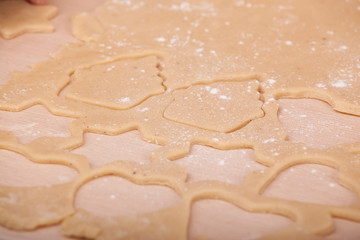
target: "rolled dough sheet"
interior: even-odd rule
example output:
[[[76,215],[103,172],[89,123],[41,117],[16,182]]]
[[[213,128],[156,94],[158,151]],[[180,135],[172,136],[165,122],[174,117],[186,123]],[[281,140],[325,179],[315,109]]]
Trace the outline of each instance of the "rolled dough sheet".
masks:
[[[350,205],[340,206],[301,202],[266,196],[262,194],[280,173],[293,166],[306,163],[315,163],[338,169],[339,181],[356,195],[360,196],[360,168],[359,163],[360,143],[345,143],[321,149],[289,141],[278,119],[278,98],[286,96],[291,98],[312,97],[325,101],[340,111],[360,117],[358,57],[360,53],[359,35],[347,35],[359,32],[357,3],[333,1],[327,4],[315,1],[273,2],[259,0],[249,3],[242,1],[195,1],[182,3],[165,1],[128,1],[114,0],[101,5],[92,12],[78,14],[73,21],[73,35],[84,42],[67,44],[51,59],[37,64],[28,72],[14,72],[8,81],[0,87],[0,109],[6,111],[20,111],[40,103],[53,114],[75,119],[68,126],[71,137],[43,137],[26,144],[19,143],[12,132],[0,131],[0,146],[4,149],[22,154],[34,162],[66,165],[78,171],[79,175],[73,182],[47,187],[18,187],[0,186],[1,210],[0,223],[10,229],[29,230],[60,222],[65,236],[98,239],[186,239],[193,202],[204,199],[220,199],[246,211],[282,215],[293,223],[262,238],[264,239],[320,239],[333,231],[333,217],[360,221],[360,203],[358,199]],[[175,191],[182,200],[177,205],[135,217],[121,216],[109,217],[97,216],[73,205],[73,200],[80,187],[96,178],[109,175],[121,177],[138,184],[166,186]],[[176,162],[189,154],[191,147],[196,144],[223,150],[249,148],[254,149],[256,161],[268,168],[250,173],[240,185],[214,180],[187,181],[187,169]],[[118,135],[134,129],[138,130],[144,140],[162,146],[151,152],[148,163],[120,160],[97,167],[91,167],[87,158],[71,151],[84,144],[84,133]],[[30,207],[39,202],[39,208]]]

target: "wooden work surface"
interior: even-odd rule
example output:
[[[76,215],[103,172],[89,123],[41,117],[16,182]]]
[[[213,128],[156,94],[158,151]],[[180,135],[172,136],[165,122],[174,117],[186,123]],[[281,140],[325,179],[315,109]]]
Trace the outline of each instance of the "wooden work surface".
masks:
[[[310,147],[322,148],[342,143],[360,142],[360,117],[343,114],[333,111],[329,105],[321,101],[310,99],[280,99],[279,119],[288,133],[289,141],[306,143]],[[74,204],[95,214],[104,215],[134,215],[159,210],[176,204],[180,199],[175,192],[165,187],[155,186],[140,186],[118,177],[103,177],[85,184],[78,193]],[[0,39],[0,83],[6,82],[13,70],[28,71],[30,65],[49,58],[49,54],[56,52],[64,42],[76,41],[71,35],[70,15],[78,12],[91,10],[103,1],[97,0],[86,1],[76,0],[49,0],[48,3],[59,7],[59,14],[53,21],[57,32],[49,34],[26,34],[11,40]],[[281,229],[292,222],[287,218],[273,215],[246,212],[228,203],[216,200],[202,200],[193,205],[189,231],[189,236],[194,239],[199,234],[207,235],[214,239],[250,239]],[[270,196],[292,200],[334,205],[348,205],[357,199],[354,193],[340,185],[337,179],[337,171],[329,167],[312,164],[304,164],[286,170],[271,184],[264,194]],[[189,170],[189,181],[213,179],[239,184],[249,172],[266,168],[255,162],[253,150],[243,149],[223,151],[201,146],[194,146],[190,155],[175,161]],[[85,144],[72,152],[85,155],[94,166],[120,159],[126,160],[147,161],[150,152],[159,146],[142,141],[137,130],[116,136],[107,136],[89,133],[85,135]],[[64,166],[48,164],[36,164],[17,154],[4,150],[0,150],[0,184],[15,186],[39,186],[63,183],[75,178],[78,174],[73,170]],[[0,112],[0,129],[14,132],[21,143],[27,143],[41,136],[69,136],[67,126],[73,119],[51,115],[43,106],[35,106],[20,112]],[[15,232],[0,227],[0,239],[67,239],[62,237],[58,225],[29,232]],[[335,219],[336,231],[327,237],[329,239],[360,239],[360,224],[340,219]]]

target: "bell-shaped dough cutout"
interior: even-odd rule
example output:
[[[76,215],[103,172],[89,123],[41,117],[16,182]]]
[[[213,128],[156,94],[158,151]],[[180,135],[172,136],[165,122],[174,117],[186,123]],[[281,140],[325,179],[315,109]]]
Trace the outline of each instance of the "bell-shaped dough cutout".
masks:
[[[75,204],[76,208],[84,210],[98,216],[136,216],[165,209],[176,205],[180,203],[180,198],[174,191],[167,187],[151,185],[138,185],[120,177],[110,176],[106,176],[91,181],[82,186],[79,190],[76,197]]]
[[[38,138],[43,137],[71,137],[67,127],[74,119],[69,118],[65,117],[60,117],[50,114],[43,106],[37,105],[28,109],[18,112],[12,112],[2,111],[0,118],[0,129],[5,129],[14,133],[20,143],[26,144]]]
[[[358,200],[355,194],[346,188],[340,185],[338,181],[338,174],[336,170],[326,166],[315,164],[300,164],[287,169],[278,175],[275,179],[265,190],[263,194],[265,196],[301,202],[310,203],[343,206],[353,204]]]
[[[102,135],[90,133],[86,133],[84,137],[84,145],[72,151],[72,153],[83,155],[87,157],[91,167],[96,168],[111,162],[120,160],[127,161],[135,161],[141,164],[146,163],[150,160],[150,153],[161,146],[154,144],[148,143],[142,140],[139,132],[135,131],[131,131],[116,136],[112,136]]]
[[[192,212],[189,230],[189,239],[194,240],[203,237],[203,239],[214,240],[220,239],[224,240],[247,239],[256,239],[260,237],[280,230],[286,227],[292,223],[290,220],[284,217],[276,215],[263,213],[253,213],[247,212],[227,202],[216,200],[202,200],[194,203],[192,207]]]
[[[140,103],[149,97],[164,92],[164,88],[162,84],[163,80],[160,76],[160,68],[157,56],[147,56],[147,57],[127,59],[123,59],[108,63],[96,65],[86,69],[80,69],[76,70],[73,76],[73,80],[67,89],[66,98],[90,104],[113,109],[128,109]]]
[[[175,161],[175,163],[180,165],[186,168],[188,173],[188,182],[192,182],[206,180],[215,180],[240,185],[250,172],[264,170],[266,167],[255,162],[254,151],[250,149],[245,149],[227,150],[225,151],[203,146],[196,145],[192,147],[191,154],[181,159]]]
[[[352,240],[356,240],[360,239],[360,222],[354,222],[342,219],[334,218],[335,231],[326,237],[325,239],[330,240],[337,240],[341,239]]]
[[[259,100],[260,96],[258,89],[258,81],[254,80],[245,82],[218,82],[206,85],[195,85],[183,90],[178,90],[174,92],[175,99],[165,110],[164,115],[167,119],[200,128],[220,132],[231,132],[244,126],[252,120],[262,117],[264,114],[261,108],[263,103]]]
[[[0,149],[0,185],[6,186],[23,187],[49,186],[67,183],[73,181],[78,176],[77,172],[73,169],[62,165],[54,164],[42,164],[34,163],[30,161],[23,156],[19,154],[9,151]]]
[[[280,99],[279,102],[280,106],[279,111],[279,119],[284,129],[288,134],[288,140],[291,142],[302,142],[310,147],[323,148],[330,147],[338,144],[360,142],[360,117],[346,114],[334,111],[328,103],[313,99]]]

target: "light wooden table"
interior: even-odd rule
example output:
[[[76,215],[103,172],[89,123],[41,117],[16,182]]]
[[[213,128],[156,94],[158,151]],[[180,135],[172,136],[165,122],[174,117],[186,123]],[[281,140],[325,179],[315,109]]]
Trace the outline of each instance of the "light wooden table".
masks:
[[[280,102],[279,118],[288,135],[289,141],[305,143],[312,147],[326,147],[337,144],[351,142],[360,142],[360,117],[351,116],[333,111],[328,104],[317,100],[305,99],[292,100],[283,98]],[[75,206],[100,215],[134,215],[159,210],[176,204],[180,199],[175,192],[165,187],[155,186],[140,186],[118,177],[103,177],[85,184],[79,191],[75,200]],[[27,34],[11,40],[0,39],[0,83],[6,82],[12,70],[28,71],[31,64],[50,58],[48,54],[57,51],[64,42],[75,41],[70,32],[70,16],[76,12],[91,10],[103,1],[97,0],[86,1],[76,0],[48,0],[49,4],[57,5],[60,14],[53,20],[57,32],[49,34]],[[246,212],[228,203],[215,200],[202,200],[193,205],[189,235],[193,239],[199,234],[209,235],[213,239],[249,239],[279,230],[292,222],[286,218],[279,216]],[[337,171],[328,167],[312,164],[305,164],[288,169],[277,178],[266,191],[264,195],[299,201],[338,205],[345,205],[355,201],[356,197],[351,191],[341,186],[337,179]],[[266,169],[261,165],[254,162],[253,149],[243,149],[223,151],[201,146],[194,146],[190,155],[175,161],[189,170],[189,181],[213,179],[240,184],[248,173],[255,170]],[[73,152],[87,156],[91,163],[99,166],[120,158],[124,160],[148,161],[149,153],[159,146],[142,141],[138,132],[134,131],[116,136],[106,136],[89,133],[85,135],[85,144]],[[4,150],[0,150],[0,184],[16,186],[37,186],[47,184],[57,184],[70,181],[78,176],[76,172],[64,166],[48,164],[36,164],[17,154]],[[43,106],[35,106],[21,112],[0,112],[0,129],[13,131],[21,143],[27,143],[40,136],[68,136],[67,126],[73,119],[51,115]],[[16,232],[0,227],[0,239],[67,239],[62,237],[58,225],[29,232]],[[327,237],[330,239],[360,239],[360,224],[335,218],[336,231]],[[217,164],[224,159],[224,165]]]

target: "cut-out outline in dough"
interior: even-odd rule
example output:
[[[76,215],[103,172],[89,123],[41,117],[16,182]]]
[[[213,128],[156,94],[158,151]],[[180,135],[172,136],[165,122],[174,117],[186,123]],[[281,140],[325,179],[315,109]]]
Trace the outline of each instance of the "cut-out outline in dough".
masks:
[[[284,163],[279,163],[272,166],[272,170],[270,174],[275,177],[273,177],[265,184],[263,186],[260,190],[261,195],[262,194],[266,191],[267,187],[269,187],[279,175],[280,174],[286,170],[291,168],[292,167],[305,164],[314,164],[310,159],[306,159],[302,160],[300,159],[296,159],[298,160],[293,160],[288,162],[284,160]],[[352,185],[347,183],[346,180],[342,179],[342,177],[340,181],[340,174],[338,170],[340,168],[339,163],[328,161],[330,162],[322,163],[315,163],[316,164],[323,166],[329,167],[337,171],[337,175],[339,178],[338,182],[351,192],[355,193],[357,192],[353,192]],[[340,208],[343,207],[347,207],[356,204],[356,201],[355,203],[347,205],[331,205],[331,206]],[[298,202],[307,204],[308,202],[299,201],[293,200],[286,200],[284,201],[294,202]],[[323,206],[325,206],[325,204],[315,203],[311,203],[311,202],[308,204],[313,204]],[[360,195],[356,193],[358,200],[359,201],[360,199]],[[270,198],[275,198],[280,199],[282,198],[272,197],[267,197]],[[266,174],[265,172],[266,170],[265,169],[264,174]],[[353,171],[349,171],[347,172],[351,172]],[[328,206],[330,206],[329,203]]]
[[[261,150],[262,145],[258,143],[257,144],[253,143],[247,143],[243,142],[242,145],[240,140],[240,144],[235,142],[236,143],[231,144],[233,149],[234,148],[249,147],[254,148],[257,159],[259,162],[267,165],[270,166],[274,164],[275,159],[279,159],[279,156],[272,158],[268,158],[267,156],[264,160],[264,158],[260,161],[261,152],[263,152],[263,150]],[[188,142],[185,142],[185,145],[178,145],[175,141],[175,144],[170,148],[172,155],[173,159],[174,157],[175,159],[181,155],[187,154],[192,144],[196,143],[209,145],[209,144],[208,140],[205,141],[200,139],[196,140],[196,138]],[[71,139],[76,136],[77,136],[78,141],[82,142],[82,135],[83,133],[88,131],[92,132],[90,126],[88,125],[85,127],[82,122],[81,125],[79,121],[80,119],[81,121],[81,116],[79,119],[74,121],[68,128],[73,130],[69,131],[72,133],[72,137],[69,138]],[[277,105],[276,101],[272,100],[268,100],[268,101],[265,100],[263,107],[265,114],[264,118],[277,118],[276,114],[270,115],[266,114],[268,111],[277,112]],[[168,155],[169,152],[167,152],[166,147],[167,146],[172,146],[171,143],[170,145],[166,145],[162,150],[162,152],[159,156],[155,153],[153,154],[153,158],[154,162],[150,166],[158,162],[158,164],[164,164],[163,160],[160,159],[162,159],[170,156],[171,158],[171,155]],[[226,149],[221,144],[221,139],[218,139],[218,141],[212,140],[210,146],[211,146],[222,149]],[[36,150],[37,143],[38,144],[42,145],[42,144],[40,140],[35,142],[36,143],[31,144],[31,147],[35,147]],[[296,231],[294,233],[292,228],[289,233],[285,231],[287,234],[296,234],[296,235],[303,234]],[[321,230],[321,231],[312,229],[315,230],[310,232],[319,233],[324,231],[326,232],[329,230]],[[173,155],[175,153],[173,152],[172,151],[176,149],[181,151],[176,155]],[[284,135],[279,136],[283,136],[276,140],[281,142],[281,139],[284,139]],[[128,110],[131,112],[132,111],[136,111],[136,108]],[[140,132],[143,132],[142,128],[140,125],[139,128]],[[116,131],[118,134],[129,129],[124,129],[124,130],[120,132]],[[62,144],[65,148],[71,147],[67,143],[67,147],[66,146]],[[179,187],[182,188],[179,186],[174,187],[179,191]],[[180,149],[182,148],[178,148],[182,146],[186,147],[181,150]],[[328,229],[331,224],[327,225],[326,229]],[[71,149],[72,148],[77,147],[72,145]],[[283,214],[285,213],[281,212],[277,214]],[[305,155],[301,154],[299,154],[303,157]],[[181,179],[185,179],[183,178],[178,178],[177,180]],[[140,166],[139,165],[138,169],[142,167]],[[307,225],[306,229],[310,227],[308,226]],[[268,154],[266,154],[261,157],[263,157]],[[284,156],[282,153],[280,156]],[[168,185],[170,183],[168,183],[164,185]],[[253,196],[249,198],[252,198],[256,196]],[[146,140],[146,136],[142,135],[144,136]],[[290,144],[292,146],[296,146],[291,144]],[[163,178],[166,182],[165,178],[167,177]],[[298,208],[299,208],[297,204],[296,206]],[[345,213],[345,217],[346,219],[346,215]],[[352,209],[353,211],[353,208],[349,208]],[[80,138],[78,137],[81,136]],[[54,143],[55,144],[56,140]],[[280,143],[275,143],[278,144]],[[265,151],[266,153],[266,148]],[[228,201],[230,200],[225,200]]]
[[[276,96],[268,89],[261,89],[264,100],[263,108],[265,115],[263,119],[253,121],[236,134],[222,134],[199,131],[195,128],[189,130],[194,136],[180,135],[184,127],[179,124],[173,123],[169,126],[175,133],[171,136],[164,136],[163,128],[154,129],[152,125],[138,119],[123,117],[130,113],[137,117],[148,116],[135,113],[141,105],[151,101],[165,101],[161,108],[172,99],[167,91],[160,98],[152,97],[138,106],[125,111],[121,115],[123,123],[113,126],[116,122],[108,119],[101,119],[97,116],[108,116],[116,112],[88,106],[74,102],[67,101],[57,96],[59,90],[68,82],[70,74],[78,68],[87,67],[100,62],[112,61],[117,58],[144,54],[144,51],[126,49],[127,53],[120,49],[116,52],[107,51],[100,53],[94,44],[90,43],[68,45],[51,60],[38,64],[28,73],[13,73],[11,79],[0,88],[1,93],[10,93],[9,99],[4,99],[0,93],[0,109],[18,111],[35,104],[42,104],[53,114],[78,118],[68,126],[72,136],[66,139],[46,138],[39,139],[26,146],[29,151],[36,152],[38,157],[62,155],[67,156],[69,165],[75,160],[74,155],[65,152],[83,144],[83,133],[90,132],[113,135],[136,129],[140,131],[144,140],[164,145],[162,149],[153,152],[150,164],[145,166],[135,165],[111,165],[93,170],[82,167],[81,177],[74,184],[79,187],[82,181],[93,174],[116,174],[117,168],[123,171],[130,177],[136,168],[136,181],[143,185],[150,179],[160,184],[176,189],[188,203],[196,199],[219,198],[252,212],[270,212],[286,216],[294,220],[294,225],[264,238],[271,239],[320,238],[320,235],[329,233],[332,228],[332,216],[339,216],[343,218],[359,221],[360,217],[359,203],[341,209],[325,206],[302,204],[276,199],[270,199],[260,196],[260,191],[270,180],[278,166],[289,162],[304,161],[323,163],[334,162],[341,165],[339,172],[340,181],[351,188],[358,196],[360,192],[360,184],[354,180],[359,179],[359,156],[353,155],[360,150],[359,144],[343,145],[321,150],[307,148],[302,144],[293,144],[285,141],[285,134],[277,120],[277,107]],[[215,181],[206,181],[193,184],[184,184],[186,177],[186,173],[183,169],[175,168],[174,163],[167,160],[175,160],[180,156],[188,154],[193,144],[200,144],[222,149],[241,148],[245,147],[254,149],[256,160],[269,168],[263,172],[255,172],[249,175],[241,186],[220,183]],[[33,88],[42,90],[41,95],[30,91],[21,96],[15,95],[16,91],[23,85],[27,86],[27,90]],[[46,82],[53,86],[48,88],[33,83],[28,80],[36,79],[41,83]],[[302,93],[295,92],[289,93],[297,97],[308,96],[309,87]],[[213,82],[219,79],[227,79],[216,76],[212,76],[207,82]],[[165,173],[160,170],[169,169],[174,169],[175,174],[169,176],[169,172]],[[13,219],[12,228],[20,226],[18,219]],[[80,226],[70,225],[66,230],[73,231]],[[57,79],[53,81],[50,69],[55,71]],[[335,102],[341,102],[334,93],[330,93]],[[9,147],[9,138],[4,138],[5,148]],[[72,59],[72,63],[64,63],[61,59]],[[263,75],[259,73],[257,78],[263,83]],[[269,134],[264,136],[257,135],[260,131]],[[63,63],[64,70],[58,68],[59,63]],[[79,236],[87,236],[86,231],[82,231]],[[194,82],[206,82],[201,79],[195,79]],[[163,53],[165,60],[170,57]],[[85,230],[91,231],[91,226]],[[87,56],[81,58],[82,53]],[[245,73],[238,73],[244,77]],[[18,149],[23,147],[17,144]],[[43,74],[34,75],[38,72]],[[69,109],[63,108],[68,105]]]
[[[288,87],[284,88],[278,89],[276,91],[274,90],[270,93],[267,94],[278,99],[281,98],[299,99],[302,98],[308,98],[323,101],[329,104],[334,110],[344,114],[348,114],[356,116],[360,116],[360,107],[354,104],[349,106],[349,103],[336,98],[330,93],[322,89],[317,88],[313,87],[301,88],[295,88]]]

